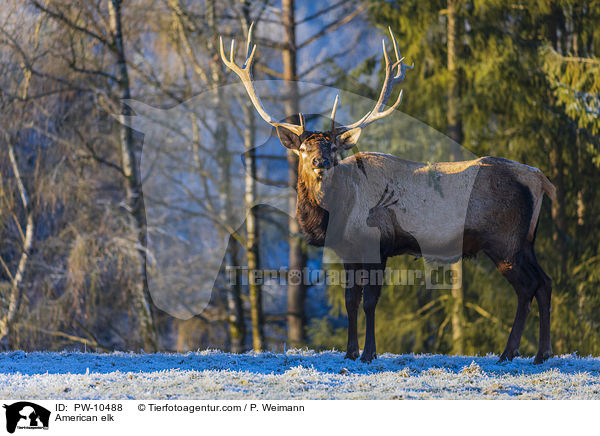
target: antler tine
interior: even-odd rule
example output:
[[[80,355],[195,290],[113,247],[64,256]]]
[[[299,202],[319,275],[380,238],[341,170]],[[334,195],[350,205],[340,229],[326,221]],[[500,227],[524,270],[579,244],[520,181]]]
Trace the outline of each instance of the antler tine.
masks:
[[[414,64],[410,66],[404,64],[404,57],[401,57],[394,34],[390,28],[388,28],[391,36],[396,61],[390,65],[390,59],[386,47],[385,40],[382,40],[383,57],[385,62],[385,77],[379,97],[372,110],[368,112],[358,121],[352,124],[338,128],[337,131],[344,131],[356,128],[362,128],[377,120],[385,117],[392,113],[400,104],[402,100],[403,91],[401,90],[395,102],[385,110],[383,110],[387,103],[394,87],[398,83],[403,81],[405,77],[406,69],[414,69]],[[396,74],[393,73],[397,70]]]
[[[250,48],[252,44],[252,35],[254,24],[254,22],[252,22],[249,27],[247,39],[246,48],[246,57],[247,61],[252,58],[251,57]],[[251,54],[253,54],[255,46],[254,47]]]
[[[403,63],[405,57],[401,57],[400,53],[398,49],[397,42],[392,30],[391,27],[388,27],[389,32],[392,40],[395,54],[396,58],[396,62],[394,64],[392,69],[398,68],[398,74],[394,75],[394,80],[398,82],[403,81],[405,77],[406,69],[414,69],[414,63],[409,66]]]
[[[235,62],[235,40],[232,40],[229,59],[226,58],[222,39],[220,36],[220,53],[223,63],[240,78],[255,108],[261,117],[269,124],[275,127],[280,126],[285,127],[300,136],[304,130],[304,121],[301,115],[301,125],[286,123],[281,123],[272,118],[265,110],[253,84],[252,71],[252,66],[256,49],[256,45],[252,45],[252,35],[254,23],[253,22],[249,28],[246,46],[246,59],[240,68]]]
[[[387,185],[379,200],[372,208],[387,208],[399,202],[398,198],[395,198],[395,193],[394,189],[389,190],[389,185]]]
[[[392,41],[395,55],[397,60],[401,59],[400,58],[400,54],[398,48],[396,39],[391,28],[391,26],[388,26],[388,30],[390,34]]]
[[[335,128],[335,118],[339,101],[339,94],[337,94],[335,99],[331,114],[331,132],[334,132]]]
[[[384,201],[386,203],[390,201],[393,197],[395,193],[396,192],[392,189],[393,190],[389,191],[387,196]]]
[[[394,200],[396,201],[392,201],[395,197],[395,191],[393,190],[392,189],[385,201],[385,204],[388,205],[396,204],[398,201],[398,199]]]
[[[389,184],[386,184],[386,186],[380,198],[374,207],[378,207],[382,205],[384,202],[387,195],[389,191]]]

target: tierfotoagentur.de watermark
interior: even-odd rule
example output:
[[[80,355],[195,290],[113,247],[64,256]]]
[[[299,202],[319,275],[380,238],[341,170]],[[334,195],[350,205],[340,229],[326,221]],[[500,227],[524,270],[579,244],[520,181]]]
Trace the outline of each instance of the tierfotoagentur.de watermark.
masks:
[[[313,269],[305,268],[301,270],[281,268],[277,269],[250,269],[245,266],[226,266],[226,278],[230,285],[259,285],[268,283],[273,284],[286,285],[290,284],[294,285],[303,284],[307,286],[345,286],[343,287],[374,285],[413,286],[411,285],[424,286],[428,289],[452,289],[461,285],[460,276],[455,268],[450,265],[431,266],[426,264],[425,269],[410,269],[388,268],[384,270],[364,268],[350,271],[342,269]]]

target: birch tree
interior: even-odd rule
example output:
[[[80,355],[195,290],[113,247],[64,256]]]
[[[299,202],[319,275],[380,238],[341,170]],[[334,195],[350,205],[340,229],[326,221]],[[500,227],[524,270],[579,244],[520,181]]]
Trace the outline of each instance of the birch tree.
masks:
[[[113,61],[105,65],[91,68],[84,64],[90,53],[85,53],[80,60],[73,44],[71,46],[72,59],[69,63],[72,70],[91,78],[106,77],[116,82],[116,87],[100,90],[110,98],[104,99],[101,94],[100,99],[106,106],[107,110],[122,116],[130,116],[130,109],[122,102],[132,97],[126,48],[126,38],[123,26],[123,17],[122,0],[108,0],[106,4],[79,3],[75,6],[66,2],[47,4],[31,0],[31,5],[63,28],[90,44],[101,48]],[[123,180],[126,210],[129,217],[132,252],[136,253],[139,282],[131,291],[131,299],[138,325],[139,334],[142,339],[142,346],[147,352],[158,349],[158,339],[152,311],[152,304],[146,277],[146,244],[145,213],[141,191],[139,170],[137,165],[136,146],[131,129],[122,124],[119,128],[119,139],[118,143],[120,159],[119,170]],[[86,20],[82,20],[79,10],[82,5]],[[93,87],[93,93],[101,91]]]

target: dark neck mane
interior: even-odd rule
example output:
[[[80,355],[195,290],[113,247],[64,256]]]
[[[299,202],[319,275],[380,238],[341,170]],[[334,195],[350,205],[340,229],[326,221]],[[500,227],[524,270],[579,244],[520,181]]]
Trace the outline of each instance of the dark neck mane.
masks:
[[[316,246],[323,246],[325,242],[326,231],[329,218],[329,213],[318,205],[313,194],[308,186],[301,176],[301,170],[299,173],[297,188],[297,203],[296,216],[300,226],[307,239],[308,244]]]

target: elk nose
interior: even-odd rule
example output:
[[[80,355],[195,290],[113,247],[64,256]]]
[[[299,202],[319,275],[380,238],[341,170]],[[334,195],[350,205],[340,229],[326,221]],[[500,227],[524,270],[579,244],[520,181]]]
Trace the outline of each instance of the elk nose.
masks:
[[[328,168],[329,166],[329,160],[325,158],[321,159],[317,158],[314,158],[312,162],[314,168]]]

